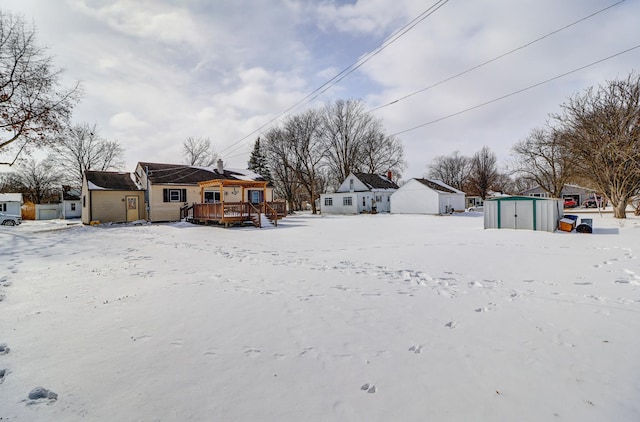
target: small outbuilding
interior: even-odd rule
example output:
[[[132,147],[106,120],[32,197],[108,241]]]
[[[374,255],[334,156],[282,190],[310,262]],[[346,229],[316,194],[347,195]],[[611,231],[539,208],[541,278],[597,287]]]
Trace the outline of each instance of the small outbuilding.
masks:
[[[484,228],[489,229],[493,228],[500,229],[521,229],[554,232],[558,227],[559,222],[563,215],[564,200],[555,198],[544,198],[524,196],[503,196],[505,197],[490,198],[484,201]]]
[[[451,213],[457,210],[462,212],[465,208],[465,193],[448,185],[441,181],[437,180],[415,178],[410,180],[398,189],[391,197],[391,214],[446,214]]]
[[[136,221],[145,218],[144,207],[144,191],[141,186],[137,184],[134,177],[131,173],[125,172],[85,171],[83,179],[82,194],[82,223],[87,224],[97,221],[102,223],[109,222],[119,223]]]
[[[21,207],[23,203],[23,198],[22,193],[0,193],[0,212],[7,214],[21,216]]]

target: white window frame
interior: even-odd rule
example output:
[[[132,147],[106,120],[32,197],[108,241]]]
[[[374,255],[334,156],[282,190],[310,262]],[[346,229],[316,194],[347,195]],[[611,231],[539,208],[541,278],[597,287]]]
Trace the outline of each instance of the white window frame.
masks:
[[[324,206],[333,206],[333,198],[331,197],[325,197],[324,200]]]
[[[353,197],[351,196],[347,196],[343,197],[343,206],[353,206]]]
[[[181,193],[180,189],[169,189],[169,202],[180,202]]]

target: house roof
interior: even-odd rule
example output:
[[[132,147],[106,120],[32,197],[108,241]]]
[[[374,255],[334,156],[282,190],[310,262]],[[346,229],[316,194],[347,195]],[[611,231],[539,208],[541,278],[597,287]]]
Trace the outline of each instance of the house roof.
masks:
[[[85,177],[88,183],[89,190],[108,190],[131,191],[137,191],[142,189],[134,182],[131,173],[125,172],[88,171],[85,172]]]
[[[399,189],[398,185],[385,176],[376,174],[364,173],[354,173],[355,178],[356,177],[370,189]]]
[[[22,203],[22,193],[0,193],[0,202],[17,202]]]
[[[449,193],[460,193],[464,194],[464,192],[458,190],[448,185],[443,182],[437,180],[433,180],[417,178],[415,180],[428,187],[432,189],[440,192]]]
[[[156,184],[191,184],[196,185],[200,182],[217,179],[234,180],[251,180],[266,181],[266,179],[258,174],[247,170],[223,169],[222,174],[218,172],[217,168],[202,167],[179,164],[149,163],[145,162],[139,162],[138,165],[144,169],[148,169],[150,182]]]

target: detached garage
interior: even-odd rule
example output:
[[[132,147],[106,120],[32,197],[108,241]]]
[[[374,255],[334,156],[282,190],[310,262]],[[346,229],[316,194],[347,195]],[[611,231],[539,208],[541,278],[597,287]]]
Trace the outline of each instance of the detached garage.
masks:
[[[415,178],[410,180],[391,195],[391,213],[396,214],[448,214],[455,211],[460,211],[464,210],[465,204],[465,193],[450,186],[441,181],[426,179]]]
[[[519,196],[508,196],[510,197],[489,198],[484,203],[484,229],[494,228],[501,229],[521,229],[553,232],[558,228],[558,224],[563,215],[563,209],[564,203],[562,199],[543,198]]]

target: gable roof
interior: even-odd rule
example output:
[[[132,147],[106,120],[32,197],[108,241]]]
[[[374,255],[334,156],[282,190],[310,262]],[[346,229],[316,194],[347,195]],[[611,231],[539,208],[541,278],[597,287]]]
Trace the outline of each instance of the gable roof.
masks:
[[[131,173],[125,172],[88,171],[85,172],[85,177],[87,181],[89,190],[108,190],[131,191],[135,191],[142,190],[133,180]]]
[[[432,180],[428,179],[416,178],[417,181],[431,189],[441,192],[446,193],[455,193],[460,194],[460,193],[464,194],[464,192],[458,190],[438,180]]]
[[[266,181],[266,179],[258,174],[247,170],[223,169],[222,174],[215,168],[193,166],[181,164],[173,164],[155,163],[139,162],[138,165],[143,169],[148,169],[150,182],[156,184],[191,184],[196,185],[200,182],[218,179],[233,180],[249,180]]]
[[[398,185],[385,176],[376,174],[364,173],[354,173],[355,178],[356,177],[364,184],[370,189],[399,189]]]

